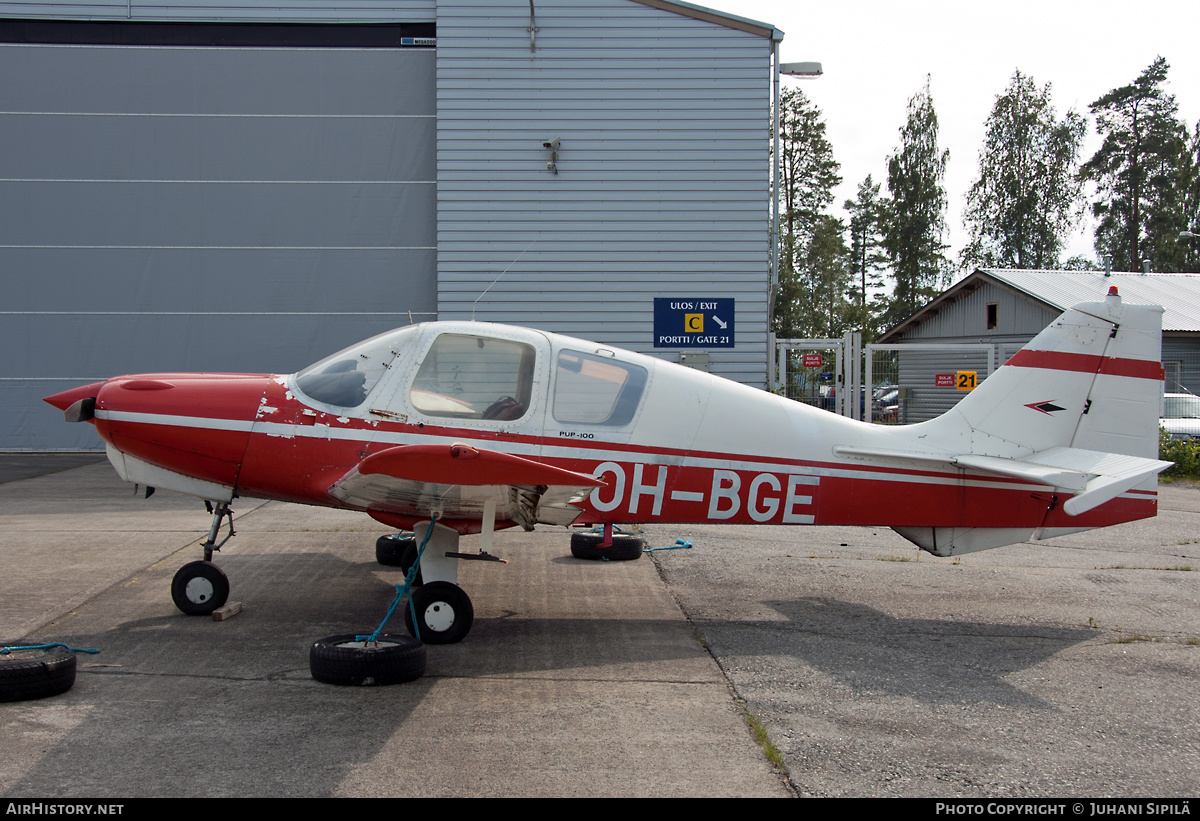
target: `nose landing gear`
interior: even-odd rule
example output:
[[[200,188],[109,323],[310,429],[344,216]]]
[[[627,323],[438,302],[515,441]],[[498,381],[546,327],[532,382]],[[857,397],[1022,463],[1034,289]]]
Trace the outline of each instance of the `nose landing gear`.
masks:
[[[180,611],[188,615],[208,615],[224,605],[228,599],[230,588],[228,579],[224,572],[212,562],[212,554],[234,535],[232,511],[226,502],[218,502],[215,506],[206,501],[206,506],[214,516],[208,539],[201,545],[204,549],[204,560],[191,562],[183,566],[174,576],[171,588],[172,600]],[[216,540],[222,522],[227,516],[229,534],[217,544]]]

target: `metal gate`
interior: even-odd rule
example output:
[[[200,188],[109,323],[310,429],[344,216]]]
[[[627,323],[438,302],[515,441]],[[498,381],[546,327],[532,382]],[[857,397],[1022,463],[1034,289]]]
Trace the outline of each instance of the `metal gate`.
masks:
[[[869,402],[863,391],[862,372],[862,349],[861,332],[848,332],[840,339],[776,339],[776,392],[791,399],[842,415],[858,419],[864,419]]]
[[[999,346],[994,344],[952,344],[914,343],[898,345],[867,345],[864,354],[864,383],[870,387],[872,421],[887,424],[908,424],[932,419],[946,412],[990,375],[997,367]]]
[[[774,343],[776,354],[775,392],[797,401],[852,418],[886,424],[908,424],[931,419],[946,412],[990,375],[1015,345],[975,344],[945,344],[861,345],[861,333],[848,333],[841,339],[777,339]]]

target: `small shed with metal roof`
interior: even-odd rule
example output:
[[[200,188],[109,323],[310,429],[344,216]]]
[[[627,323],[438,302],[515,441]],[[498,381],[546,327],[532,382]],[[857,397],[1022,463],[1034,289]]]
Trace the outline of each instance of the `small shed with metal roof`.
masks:
[[[1163,305],[1163,363],[1166,373],[1165,391],[1200,393],[1200,274],[1004,269],[980,269],[970,274],[879,338],[880,345],[901,346],[916,344],[993,345],[992,368],[1000,365],[1069,307],[1079,303],[1102,299],[1114,284],[1126,303]],[[964,394],[947,385],[934,388],[934,371],[953,369],[927,350],[920,355],[897,356],[908,385],[907,421],[917,421],[956,403]],[[920,358],[922,368],[910,367]],[[929,415],[921,410],[929,404]]]

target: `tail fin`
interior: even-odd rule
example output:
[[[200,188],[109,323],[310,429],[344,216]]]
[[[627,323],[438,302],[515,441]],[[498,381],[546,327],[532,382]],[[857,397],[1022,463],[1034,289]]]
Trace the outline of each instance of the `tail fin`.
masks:
[[[911,426],[906,449],[839,448],[844,455],[919,459],[1022,480],[1054,490],[1041,528],[984,528],[896,527],[898,533],[937,555],[949,555],[1057,535],[1154,515],[1156,475],[1172,463],[1157,460],[1159,412],[1164,372],[1161,363],[1161,306],[1124,305],[1113,287],[1104,302],[1079,304],[1063,314],[949,412],[934,420]],[[1134,489],[1145,494],[1082,518],[1076,518]]]
[[[1064,313],[947,414],[930,425],[966,424],[973,434],[973,453],[1011,456],[1034,453],[1061,447],[1152,459],[1157,456],[1159,415],[1164,372],[1161,363],[1161,306],[1124,305],[1114,289],[1104,302],[1080,304]]]

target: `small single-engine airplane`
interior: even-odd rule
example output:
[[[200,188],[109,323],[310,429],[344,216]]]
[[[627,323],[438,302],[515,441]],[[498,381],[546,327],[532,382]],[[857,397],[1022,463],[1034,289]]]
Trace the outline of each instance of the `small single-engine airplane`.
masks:
[[[909,426],[880,426],[844,418],[762,391],[647,356],[535,330],[471,322],[422,323],[374,337],[290,375],[160,373],[116,377],[45,398],[71,421],[90,421],[107,444],[108,457],[124,481],[194,494],[216,508],[204,559],[182,567],[172,585],[173,600],[186,613],[209,613],[226,602],[230,585],[210,559],[223,518],[237,496],[361,510],[390,527],[409,530],[429,544],[420,564],[424,583],[411,594],[424,642],[453,643],[467,635],[473,618],[470,600],[456,583],[458,560],[488,558],[493,528],[583,524],[603,526],[603,533],[575,535],[594,556],[623,549],[611,527],[631,523],[884,524],[939,557],[992,548],[1156,515],[1156,474],[1171,464],[1156,459],[1161,382],[1161,307],[1123,304],[1114,287],[1105,299],[1068,310],[944,416]],[[459,553],[459,537],[483,533],[481,553]]]

